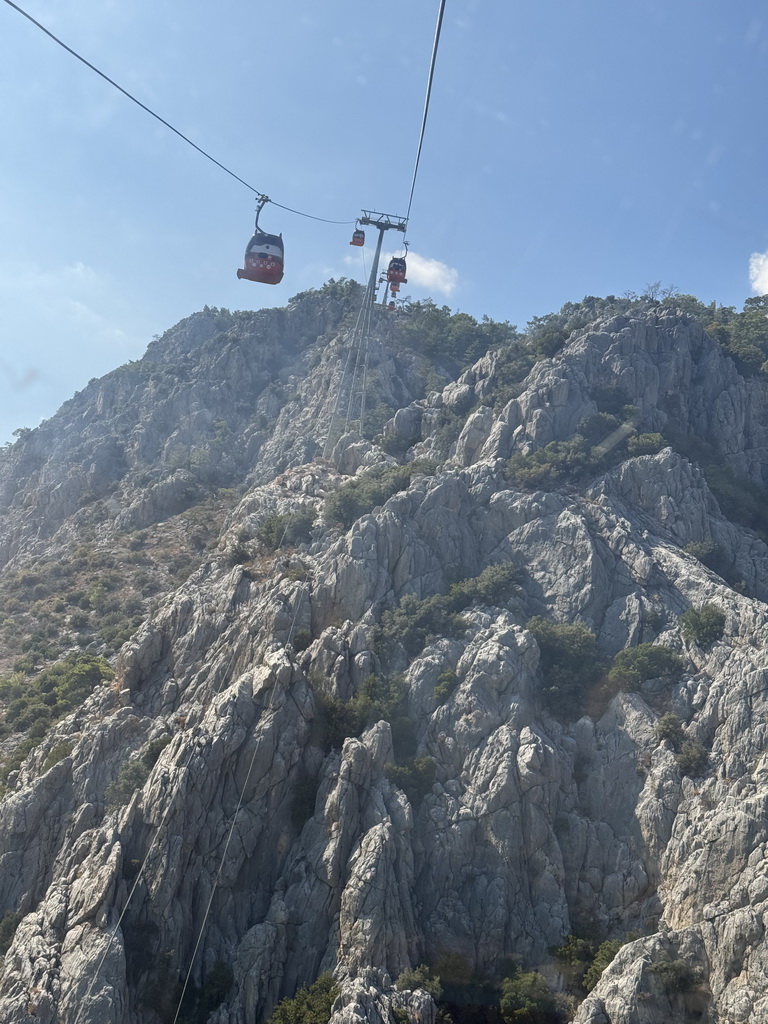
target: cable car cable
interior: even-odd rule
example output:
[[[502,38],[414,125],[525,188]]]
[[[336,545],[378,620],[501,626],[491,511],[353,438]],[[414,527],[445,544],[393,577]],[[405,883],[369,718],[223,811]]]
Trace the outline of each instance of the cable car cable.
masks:
[[[354,223],[356,222],[352,220],[346,220],[342,221],[338,220],[333,220],[317,216],[299,211],[283,205],[272,200],[269,200],[272,205],[303,217],[326,223],[346,225]]]
[[[438,15],[428,76],[428,80],[421,127],[410,193],[405,221],[408,222],[412,204],[427,120],[438,47],[446,0],[441,0]]]
[[[238,817],[244,802],[245,795],[256,760],[261,748],[257,741],[254,746],[247,771],[227,835],[219,864],[206,905],[194,948],[191,955],[189,965],[178,1001],[172,1024],[178,1024],[184,998],[192,976],[195,961],[200,948],[212,905],[225,864],[230,844],[233,837]],[[277,673],[264,710],[264,716],[272,709],[272,704],[276,694],[279,680],[279,673]],[[290,655],[287,655],[292,666]]]
[[[144,871],[148,863],[156,842],[163,833],[164,829],[167,825],[179,789],[178,785],[173,791],[161,820],[147,849],[132,886],[127,894],[123,908],[110,934],[104,951],[94,972],[84,998],[80,1003],[73,1024],[78,1024],[84,1008],[87,1004],[96,981],[101,977],[101,970],[108,956],[120,928],[127,913],[133,897],[144,875]],[[178,774],[183,775],[189,769],[192,759],[197,752],[197,746],[192,744],[186,763],[182,766]]]
[[[129,92],[72,48],[65,43],[12,0],[5,0],[6,4],[13,8],[69,53],[170,130],[222,170],[257,195],[261,195],[261,190],[255,188],[195,143],[180,131]],[[318,217],[268,200],[274,205],[299,216],[334,224],[348,224],[353,222],[348,220],[340,221]]]

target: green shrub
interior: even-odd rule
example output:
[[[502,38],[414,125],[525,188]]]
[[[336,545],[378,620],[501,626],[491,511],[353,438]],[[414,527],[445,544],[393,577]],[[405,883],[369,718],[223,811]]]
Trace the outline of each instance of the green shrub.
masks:
[[[516,327],[505,322],[494,322],[485,316],[480,323],[469,314],[459,312],[452,314],[448,306],[439,307],[430,300],[408,303],[408,317],[399,322],[398,326],[401,337],[416,351],[450,369],[453,376],[458,376],[463,368],[471,364],[491,349],[513,344],[516,337]]]
[[[339,993],[339,988],[330,973],[324,973],[311,986],[300,988],[292,999],[288,998],[281,1001],[276,1007],[267,1024],[326,1024],[330,1020],[333,1004]]]
[[[551,953],[564,970],[565,974],[577,985],[583,987],[583,980],[586,972],[593,961],[597,950],[597,945],[595,941],[569,934],[561,945],[550,950]]]
[[[405,970],[400,974],[395,982],[395,986],[398,991],[412,991],[416,989],[424,989],[437,1003],[442,997],[442,987],[439,976],[435,975],[426,964],[421,964],[414,968]]]
[[[29,737],[23,740],[0,764],[0,782],[4,785],[7,781],[11,773],[18,770],[28,755],[38,744],[38,739]]]
[[[44,773],[71,754],[73,749],[73,743],[69,741],[65,741],[53,747],[49,753],[42,770]]]
[[[208,1020],[210,1013],[218,1007],[225,999],[234,982],[234,975],[232,969],[222,961],[216,961],[207,974],[198,995],[198,1004],[196,1008],[196,1018],[202,1024]]]
[[[703,647],[709,646],[721,638],[723,634],[726,620],[725,615],[716,605],[706,603],[700,609],[690,608],[680,616],[680,623],[683,636]]]
[[[682,743],[684,738],[683,724],[678,716],[673,713],[669,712],[661,716],[657,722],[656,731],[657,738],[661,741],[667,740],[677,750]]]
[[[524,576],[524,570],[510,562],[502,562],[486,567],[477,577],[465,579],[451,586],[449,594],[455,610],[462,610],[474,602],[492,605],[502,604],[514,592]]]
[[[413,726],[404,709],[407,691],[401,676],[379,676],[371,674],[364,679],[353,698],[345,702],[336,698],[319,696],[319,722],[322,744],[328,748],[336,748],[341,746],[345,738],[358,735],[367,727],[382,719],[388,721],[392,727],[393,745],[397,756],[407,753],[414,744]]]
[[[687,740],[681,744],[680,750],[675,756],[675,761],[682,774],[687,776],[696,777],[704,774],[708,766],[709,756],[705,747],[698,740]]]
[[[508,1024],[549,1024],[555,1012],[556,1004],[541,974],[533,971],[516,973],[513,977],[504,979],[502,983],[502,996],[499,1006],[502,1018]]]
[[[599,412],[583,419],[577,425],[577,435],[583,437],[590,449],[601,444],[622,425],[620,418],[615,415],[604,412]]]
[[[514,973],[518,968],[506,957],[501,957],[498,966],[501,972],[492,978],[481,972],[474,970],[468,958],[460,953],[454,952],[443,954],[434,964],[433,973],[439,976],[443,990],[443,1000],[450,1015],[461,1021],[486,1021],[490,1024],[499,1020],[498,1004],[501,993],[501,978]]]
[[[422,651],[431,636],[454,636],[467,626],[464,619],[453,611],[453,601],[448,595],[437,595],[421,600],[412,595],[406,595],[401,600],[397,608],[383,612],[381,623],[376,631],[374,642],[376,649],[384,654],[393,643],[400,643],[408,655],[413,657]]]
[[[701,981],[701,973],[698,969],[694,968],[686,961],[680,958],[672,958],[668,955],[649,965],[648,970],[658,977],[668,991],[675,992],[684,992],[696,987]]]
[[[511,483],[516,486],[532,490],[541,489],[553,489],[567,480],[574,480],[582,476],[593,464],[589,447],[585,439],[579,434],[567,441],[554,441],[527,455],[516,453],[507,462],[507,473]]]
[[[655,432],[652,433],[643,433],[631,435],[627,439],[627,449],[629,454],[634,457],[645,455],[654,455],[668,445],[662,434]]]
[[[624,943],[620,940],[608,940],[599,946],[593,961],[585,974],[583,983],[587,991],[591,991],[599,981],[603,972],[612,961]]]
[[[358,518],[372,511],[374,507],[384,504],[394,494],[408,488],[416,463],[403,466],[389,467],[376,467],[342,485],[326,498],[323,514],[326,523],[348,529]]]
[[[704,541],[692,542],[686,545],[683,550],[687,553],[692,555],[714,572],[728,581],[730,566],[722,549],[710,539]]]
[[[404,765],[389,764],[385,766],[385,774],[392,783],[402,789],[412,804],[418,804],[432,789],[436,772],[436,763],[431,757],[419,757]]]
[[[78,653],[68,655],[62,660],[40,672],[34,679],[21,681],[24,677],[18,674],[0,679],[0,696],[9,701],[4,720],[17,732],[28,731],[31,738],[38,739],[44,736],[51,724],[81,705],[99,683],[114,678],[114,672],[103,658],[92,655]]]
[[[683,662],[673,650],[663,645],[646,643],[622,650],[615,656],[612,667],[608,675],[608,680],[611,685],[630,690],[636,689],[647,680],[666,676],[673,677],[673,681],[677,682],[683,670]]]
[[[347,737],[359,735],[364,727],[364,716],[357,705],[352,701],[345,702],[337,698],[317,695],[317,701],[319,706],[318,721],[321,737],[321,743],[327,749],[335,749],[341,747]]]
[[[768,490],[745,476],[734,472],[727,460],[727,456],[720,452],[714,444],[698,436],[678,435],[673,437],[674,447],[692,461],[699,462],[708,485],[715,496],[724,515],[732,521],[762,533],[764,540],[768,532]]]
[[[521,344],[513,343],[500,350],[497,355],[489,390],[484,394],[483,403],[492,405],[494,412],[498,415],[507,404],[521,393],[523,382],[536,362],[536,354]]]
[[[305,506],[296,512],[284,514],[273,514],[267,517],[259,526],[256,532],[257,538],[269,548],[275,550],[283,546],[294,546],[299,543],[309,541],[316,514],[314,506]]]
[[[9,949],[18,926],[24,915],[18,912],[10,911],[5,913],[0,921],[0,956],[4,956]]]
[[[447,670],[439,675],[434,691],[434,697],[438,703],[445,703],[456,688],[458,684],[458,676],[453,670]]]
[[[148,771],[152,769],[156,763],[163,749],[170,743],[172,738],[170,734],[166,734],[151,741],[141,755],[141,761]]]
[[[105,795],[109,809],[115,809],[129,802],[135,791],[143,787],[149,775],[149,769],[141,759],[132,759],[121,766],[117,779],[107,786]]]
[[[537,616],[528,621],[526,628],[532,632],[540,648],[540,667],[544,683],[542,691],[543,701],[552,714],[559,718],[571,719],[581,714],[591,688],[597,684],[601,674],[601,667],[598,656],[595,635],[582,624],[569,625],[556,623],[541,616]]]
[[[420,600],[413,595],[405,595],[396,609],[385,611],[375,635],[375,647],[384,654],[393,643],[400,643],[411,658],[421,652],[431,636],[455,636],[467,626],[459,613],[476,601],[488,604],[501,604],[515,589],[523,574],[520,568],[509,562],[488,566],[476,577],[464,579],[452,585],[448,595],[436,595]]]
[[[238,541],[226,551],[226,564],[231,567],[238,565],[244,565],[251,561],[253,556],[247,545]]]
[[[306,629],[303,629],[296,632],[293,641],[293,648],[296,653],[300,653],[308,649],[312,642],[312,635],[310,630]]]
[[[615,383],[595,384],[590,389],[591,396],[600,412],[608,413],[617,416],[623,416],[625,407],[629,404],[630,398],[629,394],[622,386]]]

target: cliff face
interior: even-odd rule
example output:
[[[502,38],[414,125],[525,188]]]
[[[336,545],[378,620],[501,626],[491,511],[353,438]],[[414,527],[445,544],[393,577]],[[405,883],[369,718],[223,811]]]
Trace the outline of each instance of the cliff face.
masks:
[[[218,488],[241,487],[214,543],[184,584],[159,600],[115,658],[116,676],[50,728],[10,777],[0,808],[0,908],[21,918],[0,974],[2,1020],[101,1024],[172,1020],[188,969],[198,1019],[227,1024],[264,1021],[279,1000],[329,970],[341,985],[332,1022],[432,1020],[436,1009],[425,992],[393,989],[400,972],[423,963],[499,977],[510,958],[562,989],[563,968],[550,952],[574,932],[622,943],[597,985],[573,1011],[579,1024],[768,1020],[768,700],[768,549],[757,535],[725,517],[699,466],[669,446],[634,456],[623,447],[627,436],[702,439],[735,477],[759,486],[768,482],[768,386],[744,379],[694,320],[671,310],[607,316],[572,334],[560,354],[535,364],[513,398],[498,402],[505,358],[490,351],[455,383],[403,343],[399,322],[383,321],[370,354],[379,400],[396,412],[384,427],[384,447],[340,431],[337,398],[349,350],[351,297],[328,290],[262,314],[199,313],[153,344],[144,359],[91,384],[48,422],[4,453],[0,476],[4,508],[0,547],[8,574],[79,544],[86,520],[93,546],[120,551],[126,539],[173,520]],[[537,456],[589,429],[609,393],[623,409],[576,474],[529,484]],[[594,657],[604,665],[572,707],[567,673],[534,625],[544,620],[594,633]],[[328,498],[409,461],[416,468],[387,499],[328,526]],[[677,670],[611,685],[606,672],[617,651],[651,643],[678,657]],[[725,616],[719,639],[681,629],[680,614],[710,604]],[[514,567],[514,586],[468,588],[458,609],[456,580],[488,581],[491,567]],[[298,515],[315,525],[276,551],[264,541],[265,522],[286,531]],[[232,973],[206,1005],[206,985],[223,964]],[[716,550],[718,575],[694,556]],[[94,501],[103,507],[96,527],[88,517]],[[129,766],[146,766],[126,790]]]

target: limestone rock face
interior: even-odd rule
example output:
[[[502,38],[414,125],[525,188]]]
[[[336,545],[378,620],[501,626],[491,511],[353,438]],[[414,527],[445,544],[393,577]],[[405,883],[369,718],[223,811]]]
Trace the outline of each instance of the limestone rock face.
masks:
[[[233,321],[218,310],[198,314],[152,344],[144,360],[92,383],[54,418],[3,454],[1,556],[14,572],[42,552],[71,544],[85,489],[106,502],[102,541],[182,513],[212,487],[242,487],[219,539],[185,582],[154,609],[115,658],[116,676],[49,729],[11,775],[0,805],[0,912],[20,919],[0,969],[0,1020],[52,1024],[149,1024],[172,1019],[184,986],[194,1018],[222,1024],[265,1022],[277,1003],[330,970],[339,987],[331,1024],[435,1022],[436,1006],[425,990],[394,987],[399,975],[421,963],[499,978],[512,960],[562,986],[551,949],[585,928],[622,946],[573,1017],[579,1024],[768,1021],[768,549],[758,535],[724,516],[702,470],[677,448],[604,460],[584,479],[528,490],[514,483],[505,460],[569,440],[599,411],[598,395],[615,386],[635,410],[627,431],[706,436],[734,472],[758,485],[768,482],[768,386],[743,377],[693,319],[670,311],[608,317],[574,334],[557,357],[536,362],[513,399],[495,401],[503,360],[490,352],[459,379],[425,396],[426,375],[392,323],[381,329],[373,356],[381,400],[395,412],[378,437],[363,440],[333,415],[348,340],[342,324],[350,299],[327,294]],[[591,630],[605,669],[575,714],[551,694],[561,682],[531,618]],[[618,686],[605,681],[611,660],[621,649],[654,643],[678,655],[680,672]],[[342,524],[323,514],[327,497],[390,478],[412,455],[434,456]],[[714,604],[725,616],[722,637],[701,644],[680,626],[682,612]],[[514,587],[477,589],[458,608],[455,583],[511,563],[517,568]],[[304,526],[288,545],[264,540],[266,522],[287,531],[300,512]],[[703,563],[703,544],[718,552],[717,571]]]

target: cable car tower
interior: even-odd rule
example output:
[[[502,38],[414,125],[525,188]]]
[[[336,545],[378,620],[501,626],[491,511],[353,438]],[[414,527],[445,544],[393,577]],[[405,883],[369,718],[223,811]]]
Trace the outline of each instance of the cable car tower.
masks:
[[[385,233],[389,230],[395,230],[405,233],[407,226],[407,218],[369,210],[363,210],[351,244],[362,245],[366,241],[361,226],[370,226],[378,230],[378,237],[367,286],[356,324],[351,334],[351,342],[331,415],[322,456],[327,456],[331,442],[332,428],[337,418],[344,418],[344,431],[348,432],[357,419],[357,431],[363,436],[366,411],[366,394],[373,309],[376,304],[379,262]]]
[[[368,289],[375,297],[380,256],[384,235],[387,230],[393,229],[405,233],[407,226],[406,218],[394,216],[387,214],[363,210],[359,223],[363,225],[369,225],[378,229],[379,234],[369,280]]]

